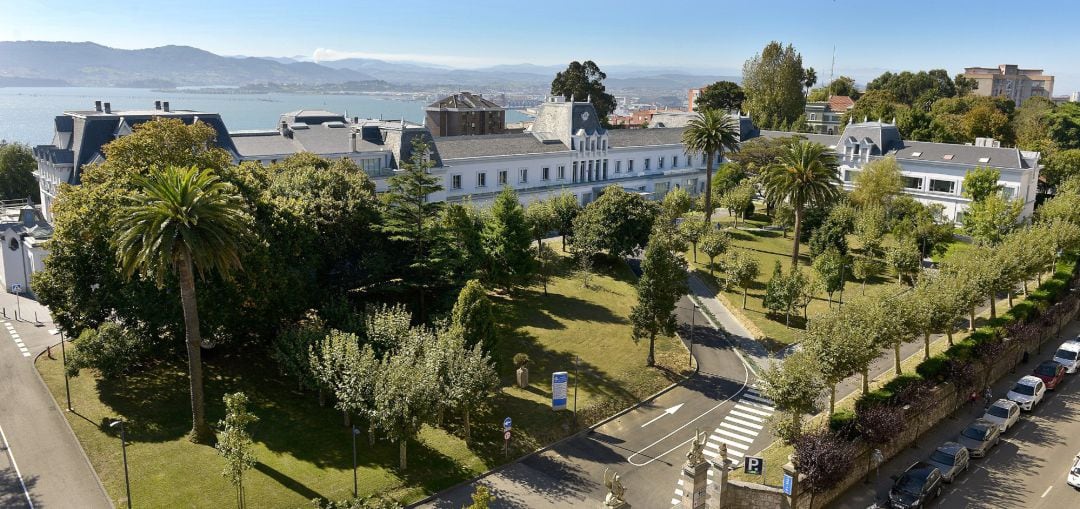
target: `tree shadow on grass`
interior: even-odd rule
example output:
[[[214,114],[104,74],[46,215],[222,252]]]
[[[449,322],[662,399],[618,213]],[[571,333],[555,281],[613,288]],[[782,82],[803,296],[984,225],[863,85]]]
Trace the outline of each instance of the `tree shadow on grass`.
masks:
[[[256,462],[254,468],[257,471],[269,477],[284,487],[294,492],[308,500],[321,497],[319,493],[311,489],[302,483],[261,462]]]
[[[515,297],[516,302],[510,304],[509,323],[517,325],[527,325],[545,329],[557,330],[567,328],[559,320],[600,323],[623,324],[628,323],[626,319],[616,315],[608,308],[580,298],[553,293],[544,296],[542,291],[528,290],[522,290]],[[525,307],[527,303],[539,303],[540,306]]]

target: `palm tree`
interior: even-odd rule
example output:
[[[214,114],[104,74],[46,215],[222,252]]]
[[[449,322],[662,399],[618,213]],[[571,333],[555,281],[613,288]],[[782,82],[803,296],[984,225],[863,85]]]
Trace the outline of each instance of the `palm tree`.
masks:
[[[825,205],[837,198],[841,192],[841,184],[837,172],[837,160],[832,151],[823,145],[807,141],[798,141],[789,146],[781,155],[776,163],[767,168],[764,173],[763,184],[767,196],[775,203],[787,201],[795,212],[792,257],[792,267],[797,266],[798,262],[801,228],[806,206]]]
[[[706,161],[705,214],[706,223],[711,220],[712,206],[712,184],[713,165],[718,153],[722,158],[724,151],[733,152],[738,151],[739,145],[740,131],[738,122],[732,117],[718,110],[705,110],[699,112],[697,116],[690,121],[682,136],[682,140],[689,158],[694,153],[701,153],[705,155]]]
[[[201,358],[201,338],[195,290],[195,270],[202,279],[212,270],[228,281],[233,272],[241,269],[240,242],[251,224],[243,201],[230,184],[222,181],[209,169],[167,167],[164,171],[153,169],[148,176],[138,175],[134,180],[137,187],[130,206],[126,207],[115,225],[114,243],[122,272],[129,280],[137,271],[144,277],[153,277],[159,287],[163,287],[169,275],[176,274],[179,281],[189,363],[190,387],[193,420],[190,440],[197,443],[210,443],[214,435],[205,422]]]

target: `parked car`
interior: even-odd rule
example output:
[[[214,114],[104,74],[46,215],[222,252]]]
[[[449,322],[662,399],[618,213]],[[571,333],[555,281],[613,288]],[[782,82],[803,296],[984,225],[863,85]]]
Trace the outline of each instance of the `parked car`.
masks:
[[[1054,355],[1053,360],[1060,363],[1066,367],[1067,373],[1072,374],[1076,373],[1080,365],[1080,341],[1074,340],[1070,340],[1061,345]]]
[[[1043,399],[1046,389],[1045,383],[1039,378],[1031,375],[1027,375],[1018,380],[1012,389],[1006,395],[1007,399],[1016,402],[1022,410],[1030,411]]]
[[[910,509],[924,506],[927,502],[940,496],[942,489],[942,476],[940,470],[930,463],[924,462],[917,462],[909,467],[895,482],[889,493],[889,501],[890,507],[900,509]]]
[[[1075,488],[1080,489],[1080,453],[1078,453],[1075,458],[1074,462],[1067,476],[1067,484]]]
[[[966,471],[969,465],[969,453],[966,447],[958,443],[949,441],[943,444],[936,449],[928,458],[927,462],[937,468],[941,472],[942,478],[946,483],[951,483],[961,472]]]
[[[1066,372],[1065,366],[1058,362],[1050,359],[1039,364],[1034,370],[1033,374],[1044,382],[1047,390],[1054,390],[1064,379]]]
[[[988,408],[982,418],[997,424],[1002,428],[1002,432],[1006,431],[1018,421],[1020,414],[1020,407],[1014,402],[1007,399],[999,399]]]
[[[963,431],[956,441],[968,449],[971,457],[975,458],[984,457],[989,451],[994,446],[1000,442],[1001,432],[1001,427],[997,424],[988,420],[980,418],[976,420]]]

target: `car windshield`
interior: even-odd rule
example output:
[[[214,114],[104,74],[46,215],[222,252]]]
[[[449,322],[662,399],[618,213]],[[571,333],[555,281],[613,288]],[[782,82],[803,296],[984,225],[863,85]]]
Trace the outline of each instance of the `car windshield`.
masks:
[[[909,474],[904,474],[897,482],[896,488],[900,491],[917,496],[921,494],[921,490],[926,480]]]
[[[968,438],[979,441],[983,441],[987,430],[981,428],[972,426],[973,427],[969,427],[962,432],[962,435]]]
[[[1078,352],[1073,351],[1064,349],[1060,349],[1056,352],[1055,357],[1064,359],[1069,360],[1076,360]]]
[[[987,413],[993,417],[1004,418],[1009,418],[1009,409],[1001,406],[995,405],[991,406]]]
[[[945,465],[955,465],[955,457],[952,455],[939,450],[933,453],[930,457],[931,461]]]
[[[1037,374],[1049,377],[1055,377],[1057,374],[1057,364],[1042,364],[1037,367],[1035,371]]]
[[[1029,385],[1021,384],[1016,384],[1012,390],[1012,392],[1023,395],[1030,395],[1028,396],[1034,395],[1035,390],[1033,386]]]

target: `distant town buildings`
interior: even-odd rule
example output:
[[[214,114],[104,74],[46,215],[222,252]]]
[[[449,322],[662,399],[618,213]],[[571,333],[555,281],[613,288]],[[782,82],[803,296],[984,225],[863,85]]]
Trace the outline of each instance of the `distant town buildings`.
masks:
[[[1045,75],[1043,69],[1021,69],[1015,64],[1001,64],[997,68],[975,67],[965,68],[964,77],[975,80],[977,85],[973,93],[980,96],[999,97],[1006,97],[1012,99],[1018,106],[1031,97],[1043,97],[1049,100],[1053,95],[1054,76]]]
[[[840,124],[843,114],[854,107],[854,100],[848,96],[830,96],[827,101],[815,102],[807,102],[804,108],[806,120],[812,131],[821,134],[835,134],[840,131]]]
[[[697,99],[701,94],[702,88],[691,88],[688,92],[688,104],[687,111],[693,112],[695,108],[695,104]]]
[[[443,98],[425,107],[425,124],[430,130],[433,136],[450,136],[500,134],[505,133],[505,112],[504,108],[480,95],[465,92],[461,92]]]

